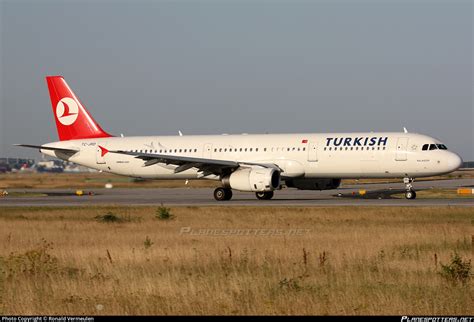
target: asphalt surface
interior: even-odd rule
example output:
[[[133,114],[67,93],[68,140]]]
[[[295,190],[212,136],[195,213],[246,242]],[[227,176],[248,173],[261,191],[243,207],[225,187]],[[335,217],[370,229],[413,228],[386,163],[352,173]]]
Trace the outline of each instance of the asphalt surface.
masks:
[[[253,193],[244,193],[235,191],[231,201],[218,202],[213,199],[213,189],[207,188],[173,188],[143,189],[139,188],[125,189],[98,189],[86,190],[84,196],[76,196],[74,190],[55,189],[51,190],[41,189],[24,189],[8,190],[11,192],[48,194],[47,196],[29,197],[9,196],[0,198],[0,207],[62,206],[121,205],[158,205],[162,203],[168,206],[316,206],[451,206],[474,206],[474,195],[470,198],[421,199],[409,200],[402,198],[393,198],[392,194],[404,192],[404,183],[391,183],[389,184],[370,184],[348,185],[335,190],[315,191],[304,191],[293,189],[285,189],[275,192],[274,199],[266,201],[257,200]],[[455,189],[459,187],[474,187],[474,179],[460,179],[458,180],[421,181],[414,182],[414,186],[417,191],[436,188],[441,189]],[[360,189],[364,189],[368,192],[363,198],[357,194]],[[89,191],[93,195],[88,195]]]

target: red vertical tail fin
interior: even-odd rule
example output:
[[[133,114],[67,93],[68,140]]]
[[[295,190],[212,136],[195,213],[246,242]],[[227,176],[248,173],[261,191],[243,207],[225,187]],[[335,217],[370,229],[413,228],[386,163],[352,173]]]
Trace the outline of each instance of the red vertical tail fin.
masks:
[[[60,141],[68,140],[110,137],[91,116],[68,85],[62,76],[47,76],[46,79],[50,96],[53,112],[55,119]]]

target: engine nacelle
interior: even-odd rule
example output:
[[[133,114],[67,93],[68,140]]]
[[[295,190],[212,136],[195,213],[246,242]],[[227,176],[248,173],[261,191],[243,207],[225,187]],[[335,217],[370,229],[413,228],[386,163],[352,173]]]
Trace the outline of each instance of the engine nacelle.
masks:
[[[292,187],[296,188],[300,190],[326,190],[337,189],[341,183],[341,179],[311,179],[300,178],[296,179],[290,179],[285,182],[288,187]]]
[[[281,176],[278,170],[267,168],[253,167],[251,168],[244,168],[237,170],[228,176],[222,179],[222,184],[226,187],[241,191],[253,192],[272,191],[278,189],[280,185]]]

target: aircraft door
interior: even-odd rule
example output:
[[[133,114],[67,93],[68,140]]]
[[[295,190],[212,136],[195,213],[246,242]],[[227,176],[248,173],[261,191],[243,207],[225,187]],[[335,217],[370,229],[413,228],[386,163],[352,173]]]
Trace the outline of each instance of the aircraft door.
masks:
[[[107,150],[104,149],[99,146],[101,145],[97,145],[96,148],[96,164],[106,164],[105,156],[106,154]],[[106,143],[103,143],[104,146],[106,146]]]
[[[311,140],[308,144],[308,161],[310,162],[314,162],[318,161],[317,152],[317,147],[316,142],[312,141]]]
[[[407,154],[408,138],[404,137],[400,137],[402,138],[398,138],[396,149],[396,153],[395,160],[398,161],[406,161],[407,159]]]
[[[210,143],[208,143],[204,145],[203,150],[203,158],[211,159],[212,155],[212,144]]]

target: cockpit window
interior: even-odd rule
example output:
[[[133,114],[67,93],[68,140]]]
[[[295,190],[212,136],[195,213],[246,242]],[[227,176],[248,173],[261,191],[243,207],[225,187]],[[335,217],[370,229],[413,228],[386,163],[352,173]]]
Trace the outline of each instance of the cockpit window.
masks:
[[[429,150],[434,150],[438,149],[436,145],[437,144],[430,144]]]
[[[443,150],[447,150],[447,147],[443,144],[437,144],[438,149]]]
[[[429,144],[424,144],[422,148],[423,152],[424,151],[428,150],[429,146]]]

